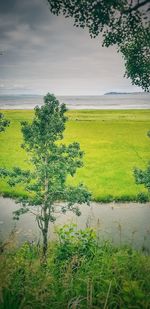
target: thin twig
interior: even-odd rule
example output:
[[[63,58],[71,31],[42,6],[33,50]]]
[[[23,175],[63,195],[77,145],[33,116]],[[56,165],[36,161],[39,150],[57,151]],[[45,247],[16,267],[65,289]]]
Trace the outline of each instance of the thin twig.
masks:
[[[138,10],[140,7],[144,6],[149,3],[149,0],[145,0],[145,1],[139,3],[139,2],[134,6],[129,8],[129,9],[124,11],[124,13],[130,13],[130,12]]]

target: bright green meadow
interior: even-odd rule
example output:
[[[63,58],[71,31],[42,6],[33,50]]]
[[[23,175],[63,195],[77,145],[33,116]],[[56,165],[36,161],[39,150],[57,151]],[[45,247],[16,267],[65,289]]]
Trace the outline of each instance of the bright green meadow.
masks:
[[[87,185],[93,196],[93,199],[97,201],[108,201],[113,199],[119,201],[137,200],[137,195],[141,192],[146,192],[143,186],[136,185],[134,180],[133,171],[134,167],[145,167],[150,157],[150,144],[147,136],[147,132],[150,128],[150,110],[116,110],[118,111],[104,110],[90,111],[84,110],[68,111],[69,122],[67,122],[64,142],[69,143],[75,141],[79,142],[83,151],[85,152],[84,161],[84,167],[79,169],[75,177],[68,179],[70,183],[75,184],[81,182]],[[9,110],[2,111],[11,122],[10,127],[3,133],[1,133],[0,140],[1,145],[0,164],[1,167],[6,167],[10,169],[14,166],[28,167],[27,155],[20,146],[22,142],[22,135],[20,129],[20,121],[26,120],[31,121],[33,117],[33,111],[25,110]],[[14,189],[10,188],[4,181],[1,181],[1,194],[8,196],[23,194],[22,188],[18,187]]]

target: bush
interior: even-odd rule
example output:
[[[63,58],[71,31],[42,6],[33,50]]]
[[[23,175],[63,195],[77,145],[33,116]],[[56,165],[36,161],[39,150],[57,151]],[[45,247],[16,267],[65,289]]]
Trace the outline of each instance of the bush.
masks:
[[[71,226],[66,225],[61,228],[60,227],[57,231],[58,239],[59,239],[55,247],[55,262],[57,265],[56,269],[57,269],[58,273],[62,267],[67,267],[68,263],[72,263],[72,269],[77,269],[78,267],[81,263],[83,260],[85,263],[85,259],[91,259],[94,255],[97,247],[96,234],[94,230],[90,228],[86,228],[85,230],[77,230],[77,226],[75,224],[69,225]]]
[[[147,193],[143,192],[142,192],[138,194],[137,197],[137,201],[141,203],[144,203],[149,202],[149,197]]]

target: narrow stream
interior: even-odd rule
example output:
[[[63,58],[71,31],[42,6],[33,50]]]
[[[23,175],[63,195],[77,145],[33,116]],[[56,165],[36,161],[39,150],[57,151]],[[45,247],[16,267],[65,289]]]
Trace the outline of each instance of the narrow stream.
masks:
[[[150,253],[150,203],[145,204],[131,203],[116,203],[104,204],[92,202],[90,207],[86,205],[82,205],[80,208],[82,212],[82,216],[77,217],[70,212],[65,215],[60,215],[56,220],[55,224],[51,224],[49,231],[49,235],[50,239],[55,239],[56,235],[55,232],[55,228],[61,225],[73,223],[77,224],[77,228],[84,228],[88,226],[95,228],[100,239],[110,240],[115,244],[130,244],[137,249],[144,249]],[[19,243],[28,240],[40,240],[41,236],[34,216],[30,213],[21,216],[19,221],[14,221],[12,218],[12,212],[16,210],[19,206],[14,200],[0,197],[0,240],[6,240],[15,226],[16,232],[16,237]]]

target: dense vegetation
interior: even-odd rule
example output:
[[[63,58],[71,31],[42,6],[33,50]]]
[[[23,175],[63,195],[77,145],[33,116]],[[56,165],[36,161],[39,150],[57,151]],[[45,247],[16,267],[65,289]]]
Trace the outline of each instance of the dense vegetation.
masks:
[[[17,249],[11,249],[7,244],[6,250],[0,257],[0,280],[1,284],[0,309],[17,309],[22,308],[39,309],[43,308],[60,309],[72,308],[107,309],[127,309],[132,308],[149,309],[150,275],[150,257],[126,247],[115,248],[109,243],[98,244],[94,231],[89,228],[83,231],[77,231],[75,226],[65,226],[58,231],[58,243],[49,243],[48,253],[47,266],[43,266],[40,262],[41,249],[36,244],[26,243]]]
[[[149,153],[150,149],[149,140],[147,133],[149,129],[150,117],[150,110],[118,111],[102,111],[68,111],[69,119],[66,130],[65,137],[65,142],[69,143],[75,140],[80,143],[81,149],[85,151],[84,162],[84,166],[71,181],[71,184],[76,184],[80,182],[84,182],[92,193],[95,200],[100,201],[109,201],[113,199],[118,200],[137,200],[137,195],[147,191],[143,185],[139,186],[135,184],[133,169],[136,167],[145,168],[149,159]],[[5,116],[11,121],[10,127],[0,136],[1,143],[0,166],[2,167],[11,168],[15,165],[25,168],[28,166],[27,161],[27,156],[24,150],[19,147],[22,142],[20,128],[20,121],[29,120],[33,119],[33,111],[12,110],[4,112]],[[1,181],[1,193],[11,196],[15,194],[23,194],[22,188],[10,189],[6,183]]]

